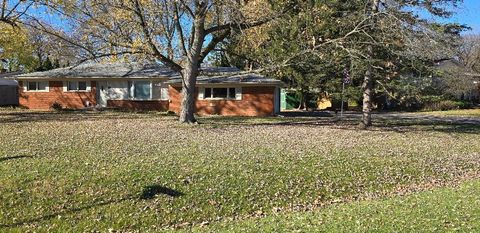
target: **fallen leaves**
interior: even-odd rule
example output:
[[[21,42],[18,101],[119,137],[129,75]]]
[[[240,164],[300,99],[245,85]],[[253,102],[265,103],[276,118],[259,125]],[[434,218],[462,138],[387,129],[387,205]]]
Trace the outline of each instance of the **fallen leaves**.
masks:
[[[204,120],[205,124],[192,127],[179,126],[173,117],[156,114],[119,113],[113,112],[76,114],[70,113],[50,115],[24,112],[21,121],[13,119],[10,111],[1,111],[0,116],[0,158],[11,156],[33,156],[0,161],[0,225],[25,230],[31,224],[42,229],[96,231],[129,231],[171,228],[204,225],[220,220],[267,216],[276,213],[308,210],[334,204],[393,195],[405,195],[412,192],[455,183],[470,176],[480,167],[480,145],[477,134],[426,129],[421,131],[415,126],[399,126],[401,133],[379,127],[369,131],[358,131],[347,124],[341,125],[318,124],[319,119],[307,120],[315,124],[281,124],[296,119],[282,118],[213,118]],[[150,201],[138,198],[145,187],[156,184],[186,194],[175,198],[164,195],[155,195]],[[473,130],[480,130],[472,125]]]

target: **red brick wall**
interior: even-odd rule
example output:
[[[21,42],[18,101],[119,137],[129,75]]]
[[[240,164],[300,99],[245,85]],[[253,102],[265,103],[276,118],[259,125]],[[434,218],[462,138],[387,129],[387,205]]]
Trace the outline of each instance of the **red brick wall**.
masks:
[[[24,81],[19,81],[19,102],[21,106],[31,109],[50,109],[54,103],[58,103],[64,108],[70,108],[75,109],[84,108],[87,101],[89,101],[92,105],[96,105],[96,82],[94,81],[91,82],[91,91],[87,92],[63,92],[63,81],[49,81],[49,92],[25,92],[23,87]]]
[[[196,100],[196,113],[200,115],[214,115],[237,116],[268,116],[274,114],[274,99],[275,87],[242,87],[242,100]],[[179,114],[181,107],[181,87],[174,87],[170,86],[169,89],[170,102],[169,109]],[[195,89],[195,95],[198,99],[198,88]]]
[[[238,116],[268,116],[274,114],[274,99],[275,87],[242,87],[242,100],[196,100],[196,113],[200,115],[215,115]],[[54,103],[59,103],[62,107],[76,109],[84,108],[87,100],[93,105],[96,105],[96,81],[91,81],[91,91],[87,92],[63,92],[63,81],[49,81],[49,92],[24,92],[23,85],[24,82],[19,81],[19,102],[21,106],[32,109],[50,109]],[[142,101],[120,100],[108,100],[107,106],[127,109],[140,110],[147,110],[164,111],[169,110],[179,113],[181,104],[181,87],[175,87],[169,86],[170,101]],[[198,90],[197,88],[194,95],[198,97]]]
[[[167,111],[169,107],[169,103],[168,100],[163,100],[165,101],[160,100],[144,101],[122,100],[108,100],[107,102],[107,106],[116,108],[141,111]]]

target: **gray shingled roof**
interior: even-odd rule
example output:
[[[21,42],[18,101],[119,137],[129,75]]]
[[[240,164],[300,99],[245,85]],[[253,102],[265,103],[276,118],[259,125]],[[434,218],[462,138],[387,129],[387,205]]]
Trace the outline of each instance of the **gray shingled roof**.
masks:
[[[178,76],[178,73],[173,71],[167,67],[162,65],[153,63],[149,64],[141,64],[135,63],[131,64],[123,63],[111,63],[107,64],[99,63],[88,63],[77,66],[55,69],[49,71],[28,73],[16,77],[20,79],[25,78],[122,78],[126,77],[133,78],[146,78],[163,77],[168,78]]]
[[[279,85],[283,85],[282,81],[276,79],[270,78],[257,74],[253,73],[241,74],[235,74],[231,76],[228,76],[228,72],[227,74],[223,74],[219,76],[199,76],[197,79],[197,84],[254,84],[258,84]],[[166,83],[173,84],[179,84],[182,80],[179,78],[174,78]]]
[[[181,83],[181,78],[180,74],[163,65],[155,63],[147,64],[141,64],[135,63],[131,64],[125,63],[112,63],[108,64],[96,63],[88,63],[77,66],[57,69],[48,71],[23,74],[15,76],[18,79],[22,79],[39,78],[43,79],[48,78],[65,78],[69,79],[74,78],[167,78],[171,80],[167,83]],[[243,74],[239,74],[240,70],[234,67],[201,67],[202,76],[197,77],[197,84],[241,83],[254,84],[283,85],[281,81],[274,79],[265,77],[261,75],[252,73]]]

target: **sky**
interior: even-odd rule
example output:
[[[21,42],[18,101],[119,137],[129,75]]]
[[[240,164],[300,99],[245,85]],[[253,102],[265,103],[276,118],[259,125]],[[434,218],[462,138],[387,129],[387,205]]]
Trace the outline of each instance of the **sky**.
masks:
[[[467,34],[480,34],[480,0],[464,0],[464,3],[454,10],[456,13],[453,17],[447,20],[447,21],[461,24],[465,24],[473,29],[464,33]]]
[[[473,28],[474,29],[468,33],[473,33],[480,34],[480,0],[465,0],[464,5],[458,11],[457,15],[454,17],[457,22],[461,22],[466,24]]]
[[[464,0],[463,4],[459,5],[459,7],[453,10],[456,14],[449,19],[445,20],[435,19],[442,21],[464,24],[472,28],[473,29],[468,31],[463,34],[480,34],[480,0]],[[43,15],[45,20],[54,25],[60,26],[65,28],[67,26],[60,20],[59,20],[58,16],[53,16],[49,14],[44,13],[44,9],[35,9],[34,12],[38,14],[39,13]]]

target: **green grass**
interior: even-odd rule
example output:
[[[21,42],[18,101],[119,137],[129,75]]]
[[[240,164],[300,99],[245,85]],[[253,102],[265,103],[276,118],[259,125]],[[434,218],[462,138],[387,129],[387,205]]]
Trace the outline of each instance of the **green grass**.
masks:
[[[461,116],[476,117],[480,117],[480,109],[467,109],[463,110],[458,110],[442,111],[424,112],[420,113],[422,114],[425,114],[437,116]]]
[[[203,125],[187,126],[177,124],[174,116],[155,113],[89,112],[84,113],[74,112],[63,113],[22,111],[7,109],[0,112],[0,232],[95,231],[119,230],[126,231],[154,232],[163,229],[185,229],[206,222],[213,223],[273,214],[278,211],[287,213],[313,208],[337,200],[351,200],[388,197],[400,187],[413,187],[432,183],[445,185],[477,172],[480,165],[479,125],[471,125],[437,122],[433,125],[414,120],[386,119],[378,122],[370,131],[359,131],[352,120],[339,122],[330,117],[266,118],[238,118],[210,117],[200,119]]]
[[[382,200],[374,200],[330,206],[325,208],[312,211],[284,214],[275,214],[262,218],[254,218],[233,222],[216,223],[206,227],[193,227],[192,232],[258,232],[260,228],[264,232],[446,232],[480,232],[480,180],[471,181],[454,188],[444,188],[403,197],[398,197]]]

